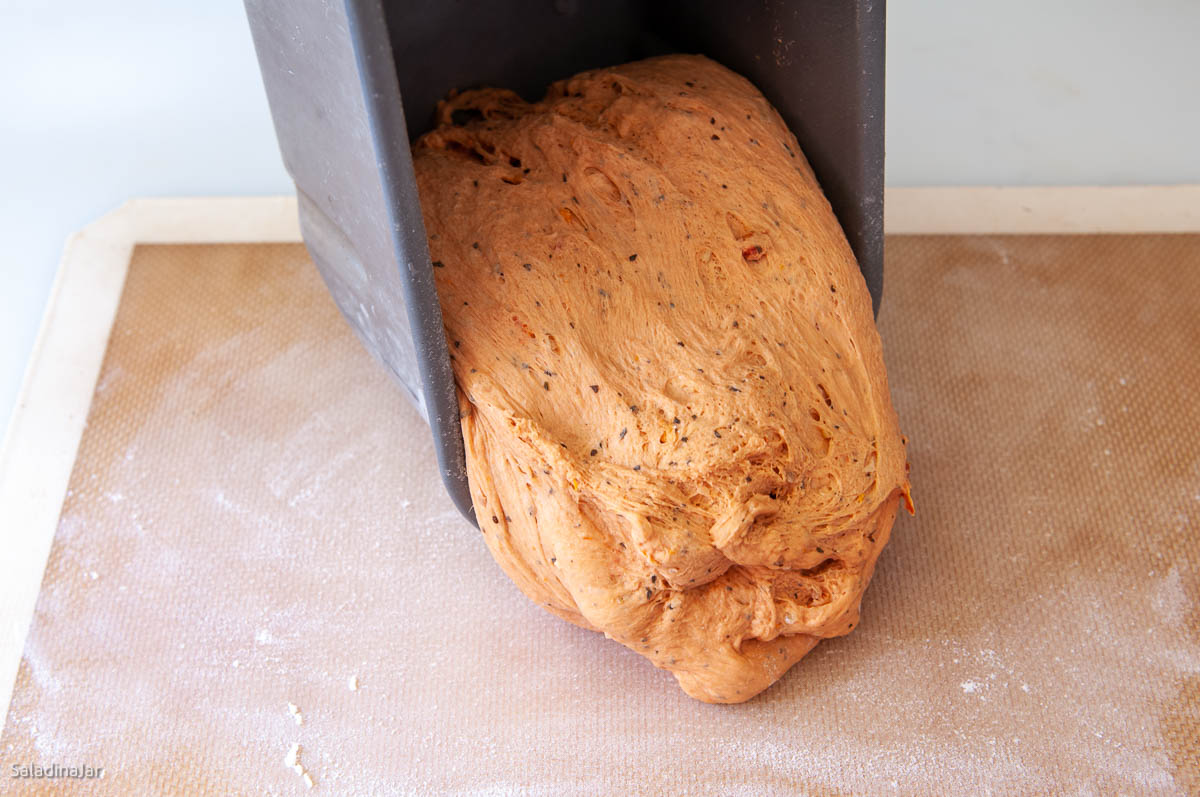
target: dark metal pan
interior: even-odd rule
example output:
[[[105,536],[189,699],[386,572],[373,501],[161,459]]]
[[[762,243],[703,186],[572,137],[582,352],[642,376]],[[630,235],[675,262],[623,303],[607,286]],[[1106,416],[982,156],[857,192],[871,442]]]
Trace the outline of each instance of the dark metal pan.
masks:
[[[775,106],[796,135],[849,239],[877,309],[882,288],[883,249],[884,67],[885,6],[883,0],[793,0],[789,2],[586,0],[246,0],[247,12],[283,158],[296,184],[303,239],[339,307],[366,347],[405,389],[432,429],[443,483],[459,509],[474,522],[454,385],[413,170],[409,143],[431,126],[435,104],[452,89],[484,84],[512,88],[533,101],[549,83],[583,70],[671,52],[702,53],[749,78]]]

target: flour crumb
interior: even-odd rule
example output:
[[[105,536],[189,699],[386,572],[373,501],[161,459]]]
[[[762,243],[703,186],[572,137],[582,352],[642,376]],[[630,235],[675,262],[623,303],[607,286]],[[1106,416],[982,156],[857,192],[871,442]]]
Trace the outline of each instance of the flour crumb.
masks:
[[[298,767],[302,770],[299,763],[300,744],[294,743],[289,750],[285,758],[285,764],[288,768],[297,769]]]
[[[352,691],[356,691],[359,689],[359,685],[357,676],[352,676],[348,678],[347,683],[348,688]]]
[[[294,703],[288,702],[287,707],[288,712],[292,717],[298,726],[303,724],[303,718],[302,714],[298,708]]]
[[[286,756],[284,762],[286,766],[293,770],[296,774],[302,778],[307,788],[313,788],[314,782],[311,776],[305,769],[300,760],[300,747],[299,743],[293,743]]]
[[[972,680],[968,680],[961,683],[961,687],[964,693],[971,694],[978,692],[982,686],[979,682]]]

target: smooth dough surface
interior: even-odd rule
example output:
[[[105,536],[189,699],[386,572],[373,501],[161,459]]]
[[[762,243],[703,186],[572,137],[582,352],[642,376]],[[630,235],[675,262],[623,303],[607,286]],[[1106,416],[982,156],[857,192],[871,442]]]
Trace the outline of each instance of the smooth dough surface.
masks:
[[[710,702],[741,702],[769,686],[821,639],[847,633],[857,624],[860,601],[901,502],[909,503],[905,446],[891,402],[869,295],[841,230],[793,136],[751,83],[702,56],[670,56],[585,73],[555,84],[538,104],[498,88],[466,92],[441,104],[439,126],[414,146],[415,167],[460,398],[470,484],[479,525],[496,560],[524,593],[559,616],[603,633],[672,672],[688,695]]]

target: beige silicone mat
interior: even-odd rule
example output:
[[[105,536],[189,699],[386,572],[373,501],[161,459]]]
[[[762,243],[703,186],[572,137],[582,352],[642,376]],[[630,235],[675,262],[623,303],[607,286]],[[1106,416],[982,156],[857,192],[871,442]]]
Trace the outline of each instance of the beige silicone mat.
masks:
[[[537,610],[509,584],[439,487],[427,428],[349,333],[300,245],[145,246],[136,248],[59,525],[0,745],[0,792],[246,795],[306,793],[304,780],[284,763],[293,743],[317,794],[708,794],[1197,793],[1200,789],[1200,398],[1200,235],[891,238],[881,325],[896,403],[911,449],[916,518],[901,517],[865,602],[861,629],[821,646],[767,693],[744,705],[714,706],[693,702],[638,656]],[[12,764],[103,766],[100,781],[9,780]]]

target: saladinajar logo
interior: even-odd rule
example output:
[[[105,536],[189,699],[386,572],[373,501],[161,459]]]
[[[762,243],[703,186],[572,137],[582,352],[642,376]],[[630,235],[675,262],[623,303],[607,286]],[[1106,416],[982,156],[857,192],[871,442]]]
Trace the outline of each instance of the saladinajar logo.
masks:
[[[95,779],[104,777],[105,768],[88,765],[62,765],[57,763],[44,766],[34,763],[27,764],[11,764],[11,778],[16,779]]]

